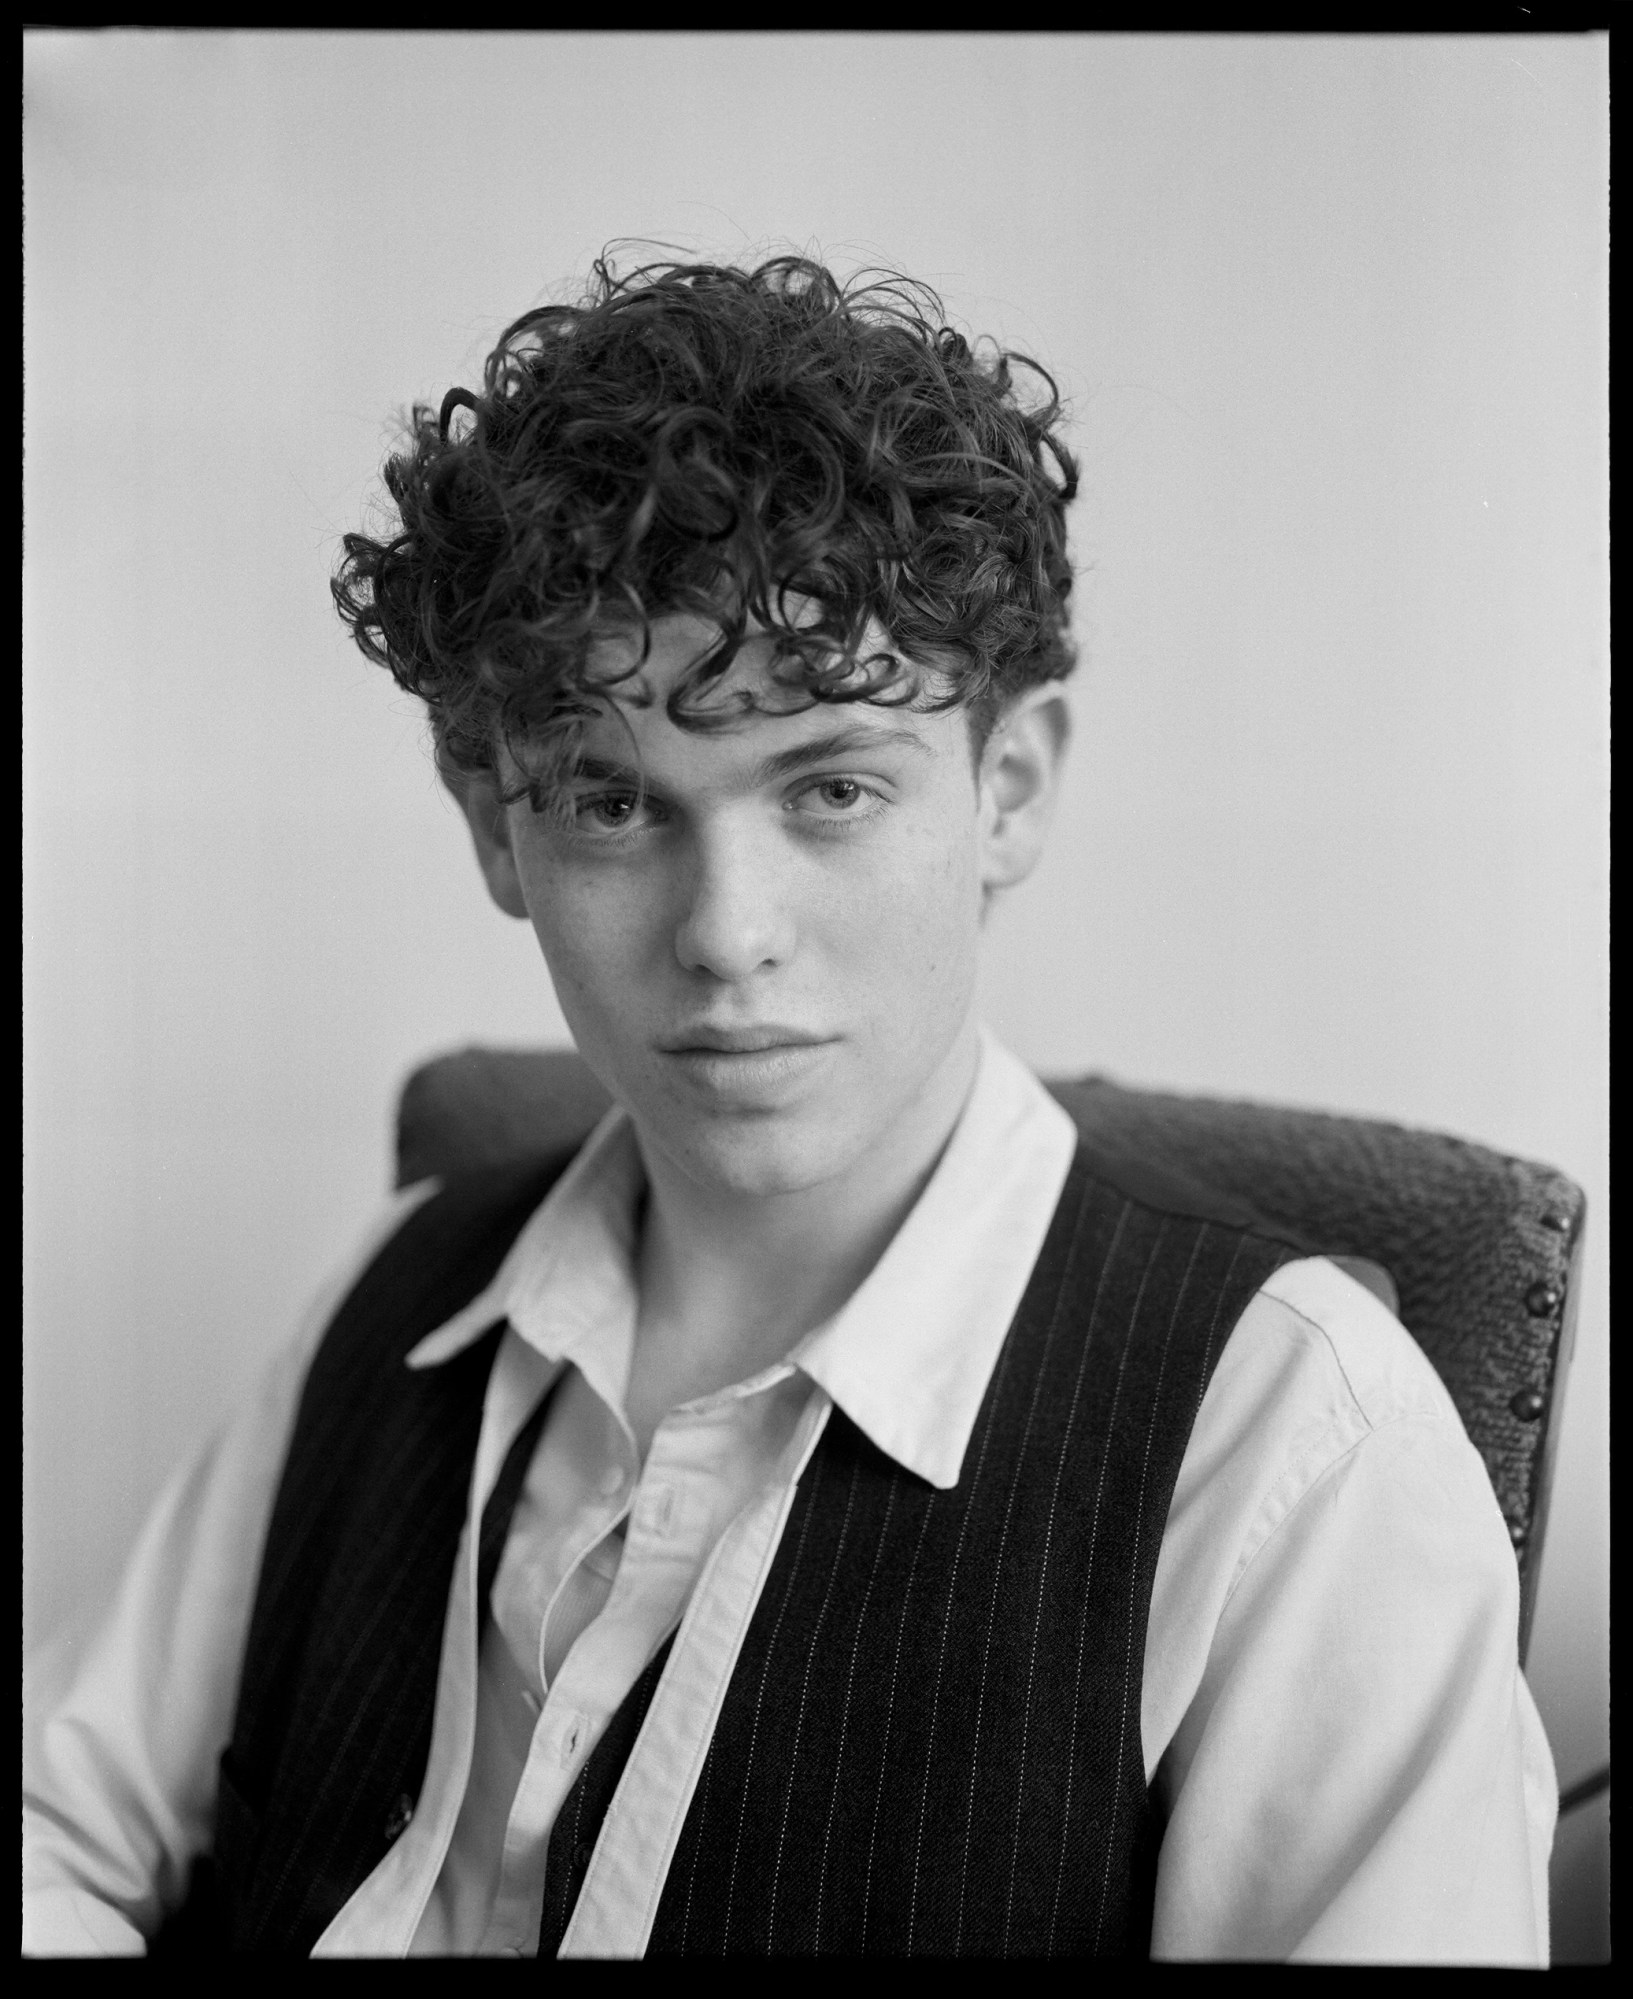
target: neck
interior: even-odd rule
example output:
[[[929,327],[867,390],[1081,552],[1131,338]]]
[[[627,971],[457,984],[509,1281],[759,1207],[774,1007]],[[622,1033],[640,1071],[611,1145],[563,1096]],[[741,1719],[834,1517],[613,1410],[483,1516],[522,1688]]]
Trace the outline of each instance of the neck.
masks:
[[[908,1109],[852,1167],[813,1186],[771,1195],[742,1194],[692,1180],[654,1147],[641,1143],[650,1188],[638,1255],[640,1310],[627,1410],[643,1450],[668,1408],[770,1367],[842,1306],[876,1263],[921,1194],[967,1101],[978,1061],[978,1036],[973,1019]]]

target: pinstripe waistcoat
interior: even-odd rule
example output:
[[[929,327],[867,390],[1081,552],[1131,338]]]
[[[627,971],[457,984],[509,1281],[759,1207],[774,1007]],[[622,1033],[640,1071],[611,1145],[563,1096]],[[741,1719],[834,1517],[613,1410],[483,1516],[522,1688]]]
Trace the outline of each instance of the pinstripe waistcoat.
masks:
[[[1140,1720],[1145,1630],[1158,1549],[1184,1449],[1213,1364],[1238,1315],[1268,1273],[1303,1248],[1187,1187],[1080,1148],[977,1418],[956,1488],[940,1491],[892,1461],[835,1407],[805,1473],[730,1684],[657,1909],[650,1953],[1146,1954],[1160,1825],[1146,1786]],[[366,1270],[333,1319],[309,1371],[268,1533],[230,1744],[222,1760],[213,1861],[174,1935],[239,1950],[306,1953],[383,1855],[427,1768],[443,1621],[498,1328],[439,1369],[407,1370],[405,1354],[481,1289],[565,1162],[558,1158],[456,1180],[416,1211]],[[561,1809],[548,1851],[540,1953],[558,1947],[610,1801],[667,1654],[632,1689]],[[480,1527],[479,1578],[485,1603],[538,1419],[511,1454]]]

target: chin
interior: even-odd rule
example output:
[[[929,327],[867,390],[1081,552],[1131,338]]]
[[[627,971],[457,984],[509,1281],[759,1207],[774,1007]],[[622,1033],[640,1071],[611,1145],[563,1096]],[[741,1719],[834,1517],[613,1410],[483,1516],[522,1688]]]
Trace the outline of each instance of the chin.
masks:
[[[687,1118],[678,1128],[660,1120],[648,1127],[654,1140],[695,1182],[734,1196],[767,1198],[799,1192],[833,1178],[850,1164],[863,1145],[846,1145],[825,1119],[821,1124],[795,1116]]]

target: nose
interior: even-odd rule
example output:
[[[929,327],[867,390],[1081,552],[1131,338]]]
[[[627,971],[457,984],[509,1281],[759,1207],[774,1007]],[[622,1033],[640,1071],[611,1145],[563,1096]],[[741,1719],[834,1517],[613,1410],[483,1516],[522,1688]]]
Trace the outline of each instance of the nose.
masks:
[[[792,954],[795,934],[791,885],[782,881],[774,849],[747,826],[712,828],[697,840],[675,937],[676,956],[685,970],[702,972],[724,981],[740,981],[763,969],[785,963]]]

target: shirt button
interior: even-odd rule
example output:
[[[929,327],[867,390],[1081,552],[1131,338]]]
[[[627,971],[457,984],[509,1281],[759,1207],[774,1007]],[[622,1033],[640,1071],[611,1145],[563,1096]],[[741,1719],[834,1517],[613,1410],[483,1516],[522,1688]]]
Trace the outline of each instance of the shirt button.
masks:
[[[414,1800],[406,1793],[398,1797],[387,1816],[382,1828],[382,1835],[388,1843],[394,1842],[409,1825],[414,1809]]]
[[[581,1873],[587,1870],[592,1856],[593,1849],[587,1842],[579,1842],[574,1849],[572,1857],[572,1863],[575,1870]]]

